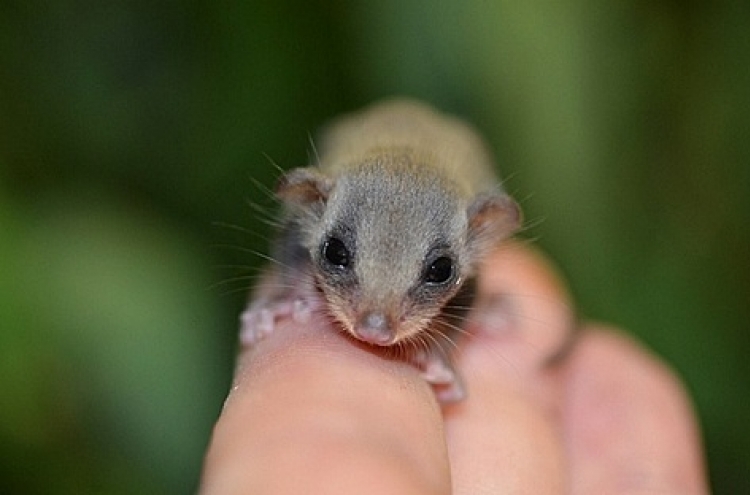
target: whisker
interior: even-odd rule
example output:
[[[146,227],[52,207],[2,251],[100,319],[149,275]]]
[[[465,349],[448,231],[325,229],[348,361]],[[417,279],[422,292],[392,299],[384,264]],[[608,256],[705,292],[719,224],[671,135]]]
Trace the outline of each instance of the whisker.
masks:
[[[263,276],[258,274],[254,274],[252,275],[248,275],[240,276],[224,279],[209,286],[207,290],[214,290],[221,287],[239,282],[253,281],[257,280]]]
[[[250,238],[252,244],[257,244],[259,240],[266,245],[270,244],[272,240],[272,236],[269,236],[268,228],[251,228],[237,224],[223,221],[212,221],[211,224],[215,228],[238,233]],[[228,239],[223,243],[219,243],[211,245],[212,248],[226,248],[233,240]],[[260,222],[267,223],[264,219],[259,219]],[[272,228],[277,229],[272,224]]]
[[[517,376],[521,376],[521,371],[513,361],[508,358],[505,354],[499,351],[495,343],[486,343],[488,344],[485,348],[496,358],[508,365]],[[472,338],[473,336],[472,332],[469,332],[448,322],[443,321],[440,323],[462,334],[467,336],[467,338]],[[526,343],[530,345],[527,341]]]
[[[511,311],[506,311],[506,314],[512,317],[528,322],[539,324],[541,328],[539,329],[544,329],[552,331],[557,325],[549,321],[526,314],[519,313],[515,313]],[[451,318],[465,324],[472,321],[477,316],[473,315],[464,316],[451,315]],[[571,312],[570,319],[575,318]],[[527,334],[523,332],[518,332],[523,335]],[[526,339],[527,341],[531,338],[527,336]],[[466,333],[465,329],[462,333],[462,335]],[[461,328],[460,326],[455,329]],[[565,324],[567,327],[567,322]]]
[[[467,330],[459,325],[456,325],[448,321],[439,315],[436,319],[436,322],[440,325],[444,326],[460,335],[465,335],[469,336],[473,334]],[[441,333],[445,335],[442,331]]]
[[[572,314],[576,313],[574,306],[570,303],[557,298],[528,293],[513,292],[507,294],[507,298],[525,299],[543,303],[563,309]],[[446,309],[461,311],[468,311],[475,308],[477,305],[464,305],[452,303],[449,303],[442,307]],[[503,308],[504,311],[512,308]]]
[[[275,219],[278,215],[278,204],[270,205],[263,205],[249,198],[245,198],[245,205],[247,206],[255,213],[262,216],[262,218],[267,220],[271,219]]]
[[[269,217],[275,216],[278,209],[279,201],[275,197],[267,198],[270,202],[267,204],[262,204],[248,197],[246,197],[244,201],[249,208],[255,212],[263,215]]]
[[[238,287],[232,288],[227,288],[220,291],[219,294],[222,296],[227,296],[241,292],[251,295],[255,287],[254,283],[249,285],[243,285]],[[292,287],[278,286],[273,288],[281,290],[290,290],[294,288]],[[211,289],[217,289],[221,287],[220,283],[218,287],[211,287]]]
[[[238,271],[252,271],[254,272],[261,271],[265,268],[252,265],[242,264],[215,264],[211,266],[215,269],[230,269]]]
[[[240,293],[249,294],[252,290],[252,286],[244,286],[232,289],[227,289],[223,290],[218,293],[221,297],[228,297],[228,296]]]
[[[530,219],[524,222],[524,223],[519,230],[519,232],[525,232],[537,227],[543,223],[547,221],[547,217],[541,216],[535,219]]]
[[[268,242],[269,238],[261,233],[255,230],[235,224],[219,221],[215,221],[210,223],[215,227],[231,230],[252,236]]]
[[[258,281],[263,279],[266,275],[262,273],[246,275],[228,278],[215,283],[208,287],[209,290],[213,290],[225,286],[241,282],[253,282],[253,284]],[[291,289],[295,287],[295,284],[275,283],[266,283],[263,287],[270,289]]]
[[[261,252],[247,247],[225,244],[215,244],[211,246],[214,248],[228,249],[251,254],[257,257],[268,261],[278,266],[291,270],[294,268],[272,257]]]
[[[437,339],[435,333],[443,335],[437,328],[432,332],[422,332],[417,335],[417,339],[420,344],[424,345],[424,350],[429,352],[430,349],[440,347],[440,343]],[[433,343],[435,345],[429,345]]]
[[[282,175],[285,173],[285,170],[272,159],[267,153],[263,152],[262,154],[271,165]]]
[[[320,156],[318,152],[318,150],[311,133],[309,131],[308,134],[308,139],[313,155],[314,159],[314,163],[317,167],[321,165],[321,161]],[[309,155],[308,158],[309,160]]]
[[[451,353],[456,351],[458,348],[458,343],[445,332],[438,328],[445,323],[441,323],[441,325],[437,325],[431,332],[426,332],[425,335],[434,343],[434,347],[446,360],[451,361]]]

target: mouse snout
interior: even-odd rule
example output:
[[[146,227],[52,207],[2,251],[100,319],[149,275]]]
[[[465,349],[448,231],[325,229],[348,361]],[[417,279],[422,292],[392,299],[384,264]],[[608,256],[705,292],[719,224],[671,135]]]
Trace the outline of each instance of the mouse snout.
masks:
[[[383,312],[375,311],[364,314],[360,319],[354,329],[355,336],[361,340],[371,344],[383,346],[388,345],[393,343],[395,335],[395,327],[392,323],[391,318]]]

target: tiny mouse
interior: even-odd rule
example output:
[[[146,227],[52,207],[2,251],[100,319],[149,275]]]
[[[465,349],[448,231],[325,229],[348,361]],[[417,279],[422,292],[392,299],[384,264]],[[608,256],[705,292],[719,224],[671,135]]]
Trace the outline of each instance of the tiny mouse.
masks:
[[[240,341],[249,346],[270,333],[279,318],[292,317],[303,321],[310,311],[325,311],[351,336],[370,345],[399,348],[419,368],[443,403],[463,399],[465,390],[451,363],[450,349],[470,307],[477,269],[489,252],[521,225],[521,211],[497,180],[491,156],[475,130],[462,121],[439,112],[422,103],[407,99],[389,99],[332,122],[322,136],[315,165],[291,170],[281,177],[274,192],[283,205],[280,233],[271,250],[274,262],[241,318]]]

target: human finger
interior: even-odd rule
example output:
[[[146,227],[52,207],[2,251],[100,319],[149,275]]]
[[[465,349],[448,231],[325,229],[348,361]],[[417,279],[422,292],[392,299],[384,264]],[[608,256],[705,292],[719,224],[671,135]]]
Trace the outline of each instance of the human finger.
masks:
[[[261,494],[308,493],[344,494],[359,493],[450,493],[450,477],[441,416],[431,390],[412,366],[376,354],[334,330],[326,319],[315,316],[305,325],[290,320],[280,323],[271,335],[240,355],[234,384],[214,431],[204,467],[201,492],[206,494],[245,493]]]
[[[549,263],[537,252],[519,243],[512,243],[499,250],[487,263],[480,278],[478,311],[456,361],[465,378],[468,394],[467,400],[446,410],[446,431],[453,474],[454,492],[476,495],[487,493],[562,493],[567,483],[565,457],[558,424],[553,413],[559,396],[559,370],[548,362],[568,340],[574,326],[573,314],[565,289]]]
[[[701,443],[695,417],[683,387],[672,372],[630,339],[619,333],[599,328],[591,328],[584,332],[569,362],[564,388],[566,397],[562,409],[562,418],[569,454],[572,494],[673,494],[687,495],[708,493]]]

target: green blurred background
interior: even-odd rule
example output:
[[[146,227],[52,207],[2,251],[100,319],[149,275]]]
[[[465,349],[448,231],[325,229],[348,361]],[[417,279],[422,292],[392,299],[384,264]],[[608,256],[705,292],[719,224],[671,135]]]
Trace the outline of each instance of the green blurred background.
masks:
[[[259,182],[270,186],[277,172],[269,159],[285,168],[307,164],[310,133],[329,117],[392,93],[417,96],[474,121],[487,136],[532,228],[527,233],[562,266],[584,314],[628,328],[677,369],[693,394],[703,427],[713,486],[717,493],[750,493],[750,335],[750,255],[750,3],[743,1],[442,1],[166,1],[0,0],[0,493],[188,493],[196,487],[204,447],[230,381],[236,325],[252,271],[262,260],[243,249],[265,251],[269,230],[247,202],[271,205]]]

